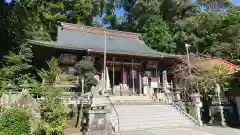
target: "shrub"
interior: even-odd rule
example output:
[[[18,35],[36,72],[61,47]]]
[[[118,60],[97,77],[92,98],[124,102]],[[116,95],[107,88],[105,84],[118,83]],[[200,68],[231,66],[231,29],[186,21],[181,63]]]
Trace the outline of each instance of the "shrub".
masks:
[[[30,135],[30,123],[29,118],[26,113],[23,109],[11,109],[4,111],[0,116],[0,135]]]
[[[40,102],[41,108],[41,116],[42,120],[41,129],[46,135],[63,135],[64,129],[66,127],[67,115],[66,111],[59,97],[60,93],[65,90],[58,88],[57,88],[53,86],[43,86],[50,92],[46,93],[45,92],[44,99]]]

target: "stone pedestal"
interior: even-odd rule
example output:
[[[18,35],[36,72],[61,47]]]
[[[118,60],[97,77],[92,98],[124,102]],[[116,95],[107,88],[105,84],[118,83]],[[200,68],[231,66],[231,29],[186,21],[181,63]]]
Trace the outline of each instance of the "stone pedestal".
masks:
[[[92,110],[90,110],[88,111],[89,117],[88,128],[89,126],[88,130],[91,131],[101,130],[105,130],[106,128],[107,122],[108,124],[107,116],[110,112],[110,109],[106,108],[96,108]]]
[[[165,95],[166,97],[167,103],[172,103],[173,101],[173,93],[169,91],[167,91],[166,93],[165,91]]]
[[[130,93],[129,88],[126,84],[119,84],[121,85],[114,86],[113,90],[114,88],[114,94],[112,95],[119,96],[129,96]]]
[[[204,125],[203,124],[201,118],[201,110],[202,104],[198,104],[194,105],[196,106],[196,113],[198,114],[196,114],[199,125],[200,126]]]
[[[94,96],[93,98],[92,96],[91,106],[92,108],[99,107],[104,107],[104,108],[109,106],[109,100],[107,98],[109,97],[99,96]]]

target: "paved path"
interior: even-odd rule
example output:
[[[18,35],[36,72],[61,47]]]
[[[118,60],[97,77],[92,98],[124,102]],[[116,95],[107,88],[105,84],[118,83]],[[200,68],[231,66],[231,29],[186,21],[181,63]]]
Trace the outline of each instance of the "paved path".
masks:
[[[159,129],[155,129],[143,130],[129,131],[116,133],[116,135],[240,135],[240,129],[229,128],[215,127],[209,127],[205,126],[207,127],[199,127],[181,128],[177,128]],[[111,134],[105,133],[96,133],[98,132],[90,134],[91,135],[109,135]],[[80,135],[80,133],[74,133],[70,135]]]
[[[215,127],[208,126],[204,127],[195,127],[194,130],[206,132],[211,133],[215,135],[240,135],[240,129],[225,127],[226,128],[220,127]]]
[[[162,129],[156,129],[137,131],[133,131],[117,133],[116,135],[240,135],[240,129],[225,128],[217,127],[195,127],[191,128],[180,128]]]

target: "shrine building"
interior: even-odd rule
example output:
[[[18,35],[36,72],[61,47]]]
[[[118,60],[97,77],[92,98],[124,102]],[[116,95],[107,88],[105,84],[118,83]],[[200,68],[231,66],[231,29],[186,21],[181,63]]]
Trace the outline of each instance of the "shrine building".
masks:
[[[150,81],[149,85],[154,88],[158,86],[161,82],[162,78],[162,72],[168,69],[176,64],[176,62],[180,60],[181,56],[159,52],[152,49],[145,44],[140,38],[140,34],[136,33],[125,32],[93,27],[84,26],[75,24],[62,23],[58,27],[57,37],[57,41],[42,41],[30,40],[29,43],[32,47],[35,62],[38,66],[37,67],[46,67],[46,61],[50,60],[52,57],[59,58],[59,65],[63,70],[63,74],[70,75],[74,76],[75,72],[74,67],[75,63],[81,60],[85,56],[89,56],[94,63],[94,65],[101,79],[104,63],[104,49],[106,44],[106,63],[109,81],[111,88],[118,88],[119,85],[124,85],[129,92],[140,94],[142,93],[142,78],[143,74],[149,75]],[[171,81],[171,75],[167,78]],[[69,84],[69,88],[73,86]]]

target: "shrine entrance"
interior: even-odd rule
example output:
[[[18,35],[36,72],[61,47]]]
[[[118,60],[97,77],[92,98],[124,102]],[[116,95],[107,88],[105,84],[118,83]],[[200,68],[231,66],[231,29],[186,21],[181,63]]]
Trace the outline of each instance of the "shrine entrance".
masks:
[[[114,58],[108,58],[107,61],[107,65],[109,76],[110,84],[113,91],[124,91],[125,94],[131,95],[135,94],[140,93],[140,84],[139,80],[140,80],[139,76],[140,72],[139,67],[140,69],[140,63],[132,62],[134,60],[130,59],[124,59],[118,58],[112,57]]]

